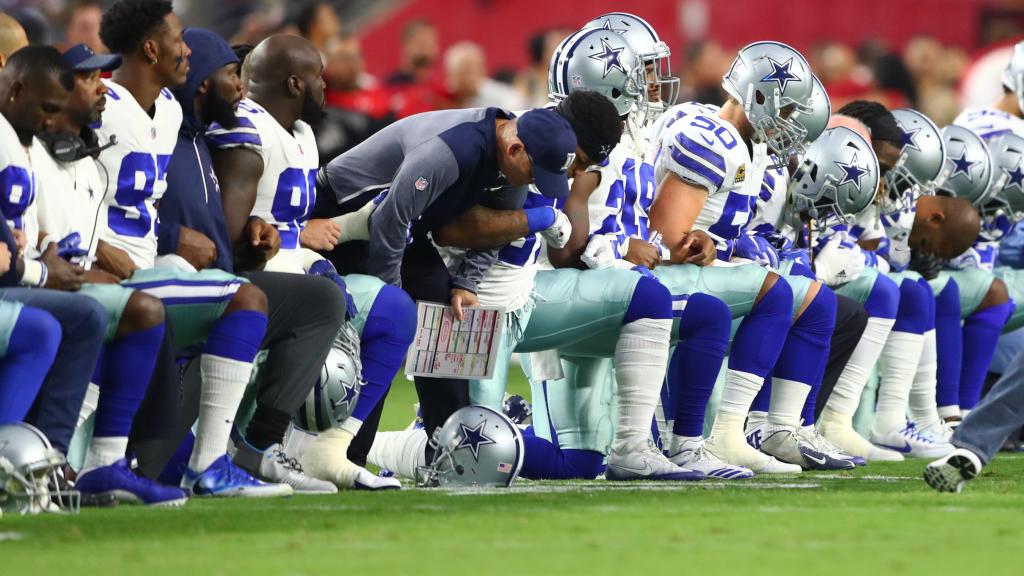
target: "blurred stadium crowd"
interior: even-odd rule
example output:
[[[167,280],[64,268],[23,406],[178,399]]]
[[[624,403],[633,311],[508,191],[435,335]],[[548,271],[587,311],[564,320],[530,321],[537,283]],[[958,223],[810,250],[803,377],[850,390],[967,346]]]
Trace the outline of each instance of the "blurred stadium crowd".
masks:
[[[552,50],[572,29],[558,26],[537,30],[520,49],[528,55],[527,65],[518,69],[493,67],[483,47],[471,41],[443,37],[431,19],[415,18],[404,24],[392,59],[396,64],[392,69],[368,69],[359,35],[368,18],[393,8],[401,2],[354,0],[224,0],[215,3],[196,0],[177,0],[176,8],[190,20],[217,30],[234,44],[255,44],[272,33],[289,32],[307,37],[320,51],[326,64],[328,117],[317,136],[322,160],[333,158],[393,121],[423,111],[449,108],[495,106],[518,111],[548,102],[546,73]],[[987,19],[978,34],[980,47],[947,45],[929,35],[914,36],[897,50],[883,40],[870,37],[856,45],[833,41],[821,41],[804,52],[831,97],[834,109],[854,99],[878,100],[891,109],[905,106],[921,110],[941,126],[948,124],[967,105],[986,105],[1000,95],[991,91],[1013,45],[1024,33],[1013,17]],[[32,43],[52,43],[62,49],[82,41],[98,52],[106,51],[98,35],[105,0],[0,0],[0,8],[20,20]],[[680,101],[722,102],[721,79],[737,46],[720,44],[712,38],[672,47],[674,71],[681,79]]]

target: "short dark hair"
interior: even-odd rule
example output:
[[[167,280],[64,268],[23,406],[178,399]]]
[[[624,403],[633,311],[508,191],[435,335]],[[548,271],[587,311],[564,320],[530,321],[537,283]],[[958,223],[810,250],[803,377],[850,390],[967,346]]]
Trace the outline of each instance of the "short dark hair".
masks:
[[[577,90],[573,92],[559,103],[555,110],[569,122],[575,132],[579,146],[593,163],[602,163],[618,143],[622,134],[622,122],[613,102],[596,91]]]
[[[74,76],[63,60],[61,52],[52,46],[44,45],[31,45],[22,48],[11,55],[3,70],[3,75],[23,80],[37,80],[52,75],[56,75],[60,84],[64,89],[69,91],[74,88]]]
[[[239,60],[240,63],[243,63],[250,53],[254,50],[255,46],[252,44],[236,44],[231,46],[231,48],[234,53]]]
[[[877,102],[864,100],[854,100],[845,105],[835,113],[854,118],[866,125],[870,131],[873,140],[889,141],[898,147],[902,147],[902,132],[899,128],[893,115],[885,106]]]
[[[294,13],[292,20],[303,37],[307,36],[316,18],[318,10],[321,5],[329,4],[324,0],[309,0],[299,3],[297,10]]]
[[[130,54],[135,52],[146,38],[165,25],[164,18],[173,11],[172,3],[168,0],[120,0],[104,13],[101,23],[100,36],[102,41],[112,52],[120,54]]]

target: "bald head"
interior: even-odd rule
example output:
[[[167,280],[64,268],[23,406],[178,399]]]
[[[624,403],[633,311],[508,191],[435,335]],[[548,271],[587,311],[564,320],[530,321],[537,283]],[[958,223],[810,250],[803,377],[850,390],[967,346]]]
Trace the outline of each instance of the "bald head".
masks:
[[[11,55],[18,50],[28,45],[28,40],[24,30],[20,24],[12,17],[6,13],[0,12],[0,69],[4,66]]]
[[[964,253],[976,240],[980,231],[980,217],[974,206],[965,199],[946,196],[922,196],[917,201],[915,218],[909,241],[911,248],[946,259],[952,259]]]
[[[284,34],[278,34],[269,37],[255,47],[249,56],[247,64],[250,82],[255,85],[271,86],[277,84],[283,84],[291,77],[319,74],[322,64],[320,55],[312,43],[302,37]]]

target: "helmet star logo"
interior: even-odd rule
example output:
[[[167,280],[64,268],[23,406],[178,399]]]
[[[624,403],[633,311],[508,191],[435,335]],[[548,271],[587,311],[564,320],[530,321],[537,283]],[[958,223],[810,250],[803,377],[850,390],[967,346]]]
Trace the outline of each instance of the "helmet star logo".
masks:
[[[793,57],[784,63],[779,63],[769,56],[768,58],[769,62],[773,68],[772,72],[768,74],[761,79],[762,82],[777,82],[781,93],[785,92],[787,85],[789,81],[800,81],[800,78],[790,70],[793,63]]]
[[[952,163],[954,164],[954,168],[950,178],[954,177],[961,173],[965,175],[970,182],[973,182],[973,176],[971,172],[973,166],[978,162],[966,160],[967,153],[965,148],[962,152],[961,157],[957,159],[951,158]]]
[[[475,460],[479,461],[479,450],[481,445],[496,444],[494,440],[488,437],[483,433],[483,429],[487,421],[483,420],[479,424],[472,428],[460,422],[462,438],[459,443],[455,448],[456,450],[467,447],[472,451]]]
[[[1018,165],[1012,170],[1006,170],[1009,177],[1009,181],[1006,187],[1016,186],[1020,190],[1024,191],[1024,170]]]
[[[909,148],[920,151],[921,149],[916,142],[916,137],[921,129],[907,130],[903,128],[903,126],[897,123],[897,125],[901,131],[901,148]]]
[[[604,24],[603,29],[608,30],[617,34],[622,35],[628,31],[625,29],[619,29],[613,28],[611,19],[607,19]]]
[[[837,186],[841,186],[847,183],[852,183],[856,186],[860,187],[860,179],[868,170],[857,165],[857,156],[855,153],[850,163],[843,163],[838,161],[834,161],[835,164],[844,171],[843,177]]]
[[[625,75],[626,71],[620,61],[620,55],[625,48],[620,48],[616,49],[611,47],[605,39],[601,39],[602,51],[589,56],[589,58],[599,61],[604,65],[603,78],[605,78],[613,69],[617,69]]]
[[[351,410],[352,404],[358,396],[358,390],[355,382],[349,382],[344,379],[341,382],[343,396],[333,403],[335,408],[344,406]]]

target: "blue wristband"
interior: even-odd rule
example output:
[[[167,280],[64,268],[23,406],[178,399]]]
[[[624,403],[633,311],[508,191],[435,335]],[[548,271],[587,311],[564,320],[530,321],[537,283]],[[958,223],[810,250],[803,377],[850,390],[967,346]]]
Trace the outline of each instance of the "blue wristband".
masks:
[[[556,222],[556,213],[554,208],[549,206],[543,206],[536,208],[528,209],[524,210],[527,220],[529,234],[533,234],[550,228]]]

